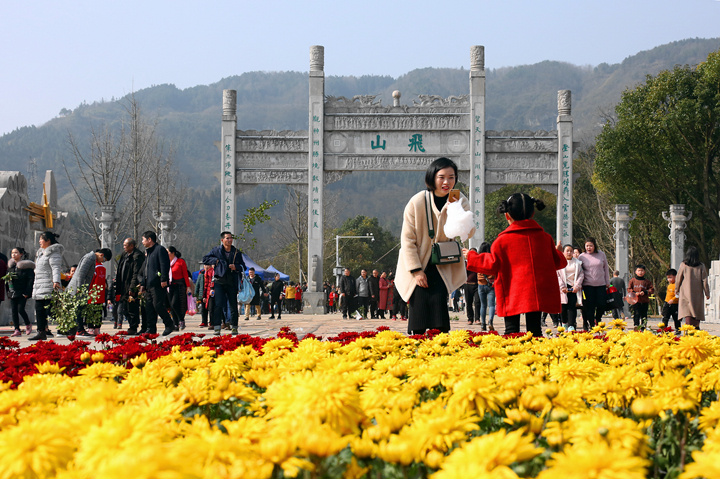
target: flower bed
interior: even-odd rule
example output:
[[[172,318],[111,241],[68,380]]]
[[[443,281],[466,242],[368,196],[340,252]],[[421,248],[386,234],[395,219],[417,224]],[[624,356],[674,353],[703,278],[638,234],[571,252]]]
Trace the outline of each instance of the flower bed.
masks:
[[[720,338],[692,330],[679,339],[665,330],[627,333],[619,329],[570,334],[535,340],[525,335],[502,336],[464,331],[410,337],[382,328],[378,332],[344,333],[335,338],[297,337],[285,327],[274,339],[239,336],[203,337],[186,333],[160,343],[152,337],[98,336],[105,349],[98,352],[79,340],[65,347],[49,342],[22,349],[8,340],[0,341],[2,376],[0,402],[0,477],[267,478],[281,477],[334,478],[461,478],[494,477],[582,478],[716,477],[720,476],[720,403],[717,394],[720,383]]]

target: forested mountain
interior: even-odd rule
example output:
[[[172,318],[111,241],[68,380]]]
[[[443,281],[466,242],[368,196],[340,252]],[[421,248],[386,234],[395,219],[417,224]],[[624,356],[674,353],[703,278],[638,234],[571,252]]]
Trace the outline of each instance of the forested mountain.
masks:
[[[195,200],[212,201],[208,194],[217,184],[214,175],[218,169],[219,152],[212,142],[219,140],[223,89],[238,90],[238,129],[307,130],[308,74],[304,72],[247,72],[209,84],[180,90],[171,84],[159,85],[134,92],[147,117],[157,120],[159,132],[174,150],[178,173],[187,176],[190,186],[196,189]],[[535,64],[487,70],[486,129],[554,129],[557,113],[557,90],[572,89],[573,116],[577,139],[591,141],[599,130],[600,110],[611,112],[622,91],[643,81],[645,77],[678,64],[696,64],[704,61],[709,52],[720,49],[720,38],[683,40],[641,52],[613,65],[577,66],[559,61],[545,61]],[[67,141],[69,130],[81,142],[88,142],[91,126],[119,126],[127,105],[126,99],[111,99],[82,104],[73,109],[64,109],[60,115],[41,126],[23,127],[0,137],[0,170],[19,170],[25,173],[28,158],[36,158],[39,172],[55,169],[61,196],[70,192],[59,158],[70,156]],[[369,173],[353,173],[327,189],[341,193],[338,208],[343,208],[338,221],[361,214],[378,217],[381,224],[395,233],[399,232],[401,208],[387,208],[388,204],[401,204],[422,185],[421,175],[404,173],[383,174]],[[417,94],[459,95],[468,93],[468,69],[455,69],[421,68],[398,77],[368,75],[359,77],[330,75],[326,77],[326,95],[380,94],[384,104],[392,103],[391,91],[400,89],[403,103],[410,104]],[[256,187],[239,198],[239,211],[264,199],[281,199],[286,195],[284,186]],[[202,227],[215,232],[214,205],[196,206],[196,211],[204,211],[203,217],[187,219],[196,232]],[[256,231],[269,238],[271,231],[267,226]]]

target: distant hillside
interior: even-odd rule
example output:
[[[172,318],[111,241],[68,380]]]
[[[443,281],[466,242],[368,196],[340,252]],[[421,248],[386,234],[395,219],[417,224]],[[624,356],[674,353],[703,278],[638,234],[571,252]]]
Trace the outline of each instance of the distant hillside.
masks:
[[[487,128],[496,130],[511,129],[554,129],[557,113],[557,89],[571,89],[576,138],[591,142],[598,130],[600,108],[609,112],[619,100],[622,91],[643,81],[646,75],[681,64],[697,64],[705,60],[710,52],[720,49],[720,38],[708,39],[688,39],[660,46],[629,57],[619,64],[581,67],[558,61],[544,61],[536,64],[487,70]],[[238,129],[307,129],[308,74],[296,72],[248,72],[212,83],[181,90],[170,84],[153,86],[134,93],[147,115],[158,120],[159,130],[175,151],[179,172],[187,176],[192,187],[205,191],[218,185],[213,174],[217,171],[219,153],[212,143],[219,139],[223,89],[236,89],[238,93]],[[105,123],[117,126],[124,112],[124,101],[108,101],[82,104],[39,127],[23,127],[0,137],[0,170],[26,170],[28,158],[37,158],[38,170],[56,169],[60,196],[69,191],[59,159],[63,156],[68,157],[67,132],[71,131],[82,141],[89,137],[90,126]],[[384,104],[390,104],[392,90],[401,90],[403,103],[410,104],[417,94],[458,95],[468,93],[468,69],[422,68],[398,77],[368,75],[359,77],[331,76],[326,77],[326,94],[336,95],[380,94]],[[380,175],[369,173],[355,173],[330,186],[330,191],[341,191],[344,199],[340,221],[358,214],[378,215],[382,224],[397,232],[401,223],[397,211],[382,207],[389,201],[401,203],[423,183],[417,174],[399,173]],[[240,209],[265,198],[283,198],[286,192],[282,186],[257,187],[239,199]]]

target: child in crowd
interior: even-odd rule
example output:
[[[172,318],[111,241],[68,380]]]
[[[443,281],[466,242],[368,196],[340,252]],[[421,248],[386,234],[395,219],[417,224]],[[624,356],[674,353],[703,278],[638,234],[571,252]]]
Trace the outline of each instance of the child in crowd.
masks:
[[[665,299],[665,303],[662,310],[662,320],[668,327],[671,316],[673,320],[676,332],[678,331],[681,326],[681,322],[678,318],[678,311],[679,299],[676,294],[676,281],[677,271],[671,268],[666,272],[666,276],[668,283]]]
[[[645,278],[646,270],[645,266],[641,264],[636,266],[635,277],[631,278],[628,285],[628,291],[631,291],[635,293],[637,297],[637,302],[633,307],[633,321],[636,328],[642,327],[642,320],[647,318],[649,303],[649,296],[654,293],[654,288],[652,282]]]
[[[527,330],[537,337],[542,337],[541,320],[542,311],[558,315],[561,311],[560,291],[558,289],[556,271],[567,266],[567,259],[560,253],[561,244],[555,245],[550,235],[533,219],[535,209],[540,210],[545,208],[544,202],[523,193],[516,193],[500,203],[497,211],[504,214],[509,225],[492,244],[490,253],[478,253],[464,249],[463,253],[467,260],[467,270],[496,276],[494,285],[497,301],[497,314],[505,319],[505,334],[520,332],[520,315],[525,314]]]

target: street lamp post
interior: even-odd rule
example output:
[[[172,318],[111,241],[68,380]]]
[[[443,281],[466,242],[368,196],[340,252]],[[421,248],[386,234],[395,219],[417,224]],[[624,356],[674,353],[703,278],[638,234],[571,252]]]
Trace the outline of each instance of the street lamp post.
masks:
[[[339,238],[348,239],[352,238],[357,239],[369,239],[374,243],[374,237],[372,233],[368,233],[364,236],[342,236],[336,235],[336,266],[334,270],[336,277],[336,286],[339,286],[339,281],[343,271],[343,269],[340,264],[339,253]]]

